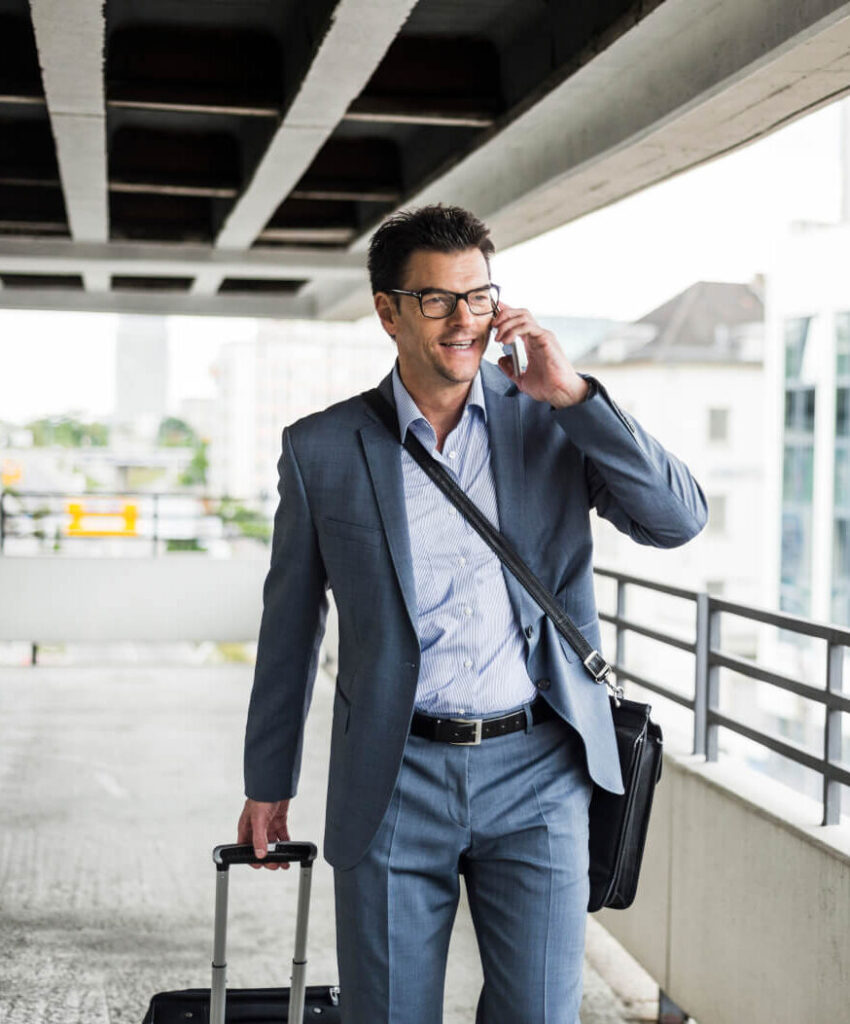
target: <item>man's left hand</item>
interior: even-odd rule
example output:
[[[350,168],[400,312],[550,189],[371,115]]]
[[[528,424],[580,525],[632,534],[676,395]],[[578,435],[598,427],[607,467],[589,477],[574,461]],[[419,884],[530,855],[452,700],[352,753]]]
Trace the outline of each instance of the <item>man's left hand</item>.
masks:
[[[502,356],[498,361],[499,367],[517,386],[521,391],[536,400],[546,402],[557,408],[563,408],[584,401],[590,386],[575,370],[564,354],[554,334],[540,326],[527,309],[513,308],[500,303],[499,311],[491,323],[496,330],[494,340],[501,345],[512,343],[517,335],[524,340],[528,361],[527,370],[518,377],[513,373],[511,356]]]

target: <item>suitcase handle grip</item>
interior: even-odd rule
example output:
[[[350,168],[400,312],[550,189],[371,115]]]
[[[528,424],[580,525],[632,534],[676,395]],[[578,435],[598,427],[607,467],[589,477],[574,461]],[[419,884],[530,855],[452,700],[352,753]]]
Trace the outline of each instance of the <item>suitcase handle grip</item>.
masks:
[[[228,871],[231,865],[242,864],[256,864],[300,862],[302,866],[312,866],[317,854],[316,844],[308,842],[276,842],[263,859],[257,857],[251,844],[228,844],[216,846],[212,852],[217,871]]]

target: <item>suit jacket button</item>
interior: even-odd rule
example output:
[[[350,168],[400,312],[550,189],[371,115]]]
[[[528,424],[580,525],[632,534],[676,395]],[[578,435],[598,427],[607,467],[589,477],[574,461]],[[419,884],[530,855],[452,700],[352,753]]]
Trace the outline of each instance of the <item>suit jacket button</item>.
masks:
[[[525,636],[530,639],[534,636],[534,628],[530,625],[525,628]]]
[[[536,681],[536,686],[539,690],[544,691],[549,689],[551,685],[551,681],[547,678],[543,678]]]

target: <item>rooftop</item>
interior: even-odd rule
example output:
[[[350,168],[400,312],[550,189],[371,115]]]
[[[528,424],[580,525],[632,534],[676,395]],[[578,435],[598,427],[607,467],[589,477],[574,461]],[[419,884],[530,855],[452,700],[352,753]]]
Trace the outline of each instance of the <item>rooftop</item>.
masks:
[[[581,355],[581,365],[601,363],[760,363],[764,304],[758,285],[699,281],[633,323],[618,326]]]

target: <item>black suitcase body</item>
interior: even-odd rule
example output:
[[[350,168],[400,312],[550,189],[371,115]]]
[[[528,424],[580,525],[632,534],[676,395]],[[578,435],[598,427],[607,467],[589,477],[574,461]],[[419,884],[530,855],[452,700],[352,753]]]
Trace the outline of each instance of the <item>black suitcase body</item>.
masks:
[[[158,993],[152,999],[142,1024],[284,1024],[306,1024],[309,1020],[326,1024],[340,1024],[339,988],[335,986],[306,986],[306,947],[312,867],[317,851],[313,843],[279,842],[272,845],[264,862],[257,859],[250,844],[217,846],[212,853],[217,872],[214,945],[211,989],[193,989]],[[300,874],[291,988],[226,989],[226,965],[225,956],[229,867],[234,864],[279,863],[300,863]]]
[[[228,1024],[277,1024],[289,1021],[290,990],[285,988],[227,989],[225,1019]],[[152,999],[143,1024],[209,1024],[210,989],[191,989],[157,994]],[[339,988],[328,986],[307,986],[303,1022],[314,1021],[320,1024],[340,1024]]]

